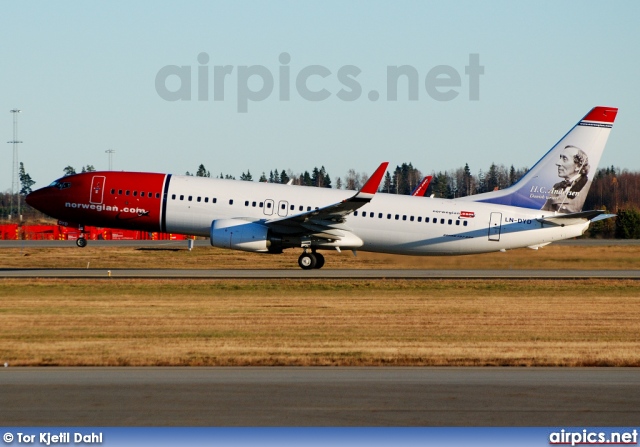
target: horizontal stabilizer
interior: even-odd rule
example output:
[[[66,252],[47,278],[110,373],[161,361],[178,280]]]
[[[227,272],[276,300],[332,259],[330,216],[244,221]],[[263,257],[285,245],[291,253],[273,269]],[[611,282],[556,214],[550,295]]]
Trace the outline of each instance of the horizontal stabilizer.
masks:
[[[590,211],[586,211],[574,213],[553,215],[554,216],[543,217],[536,220],[544,224],[549,224],[559,226],[565,226],[577,224],[582,224],[587,221],[591,221],[593,222],[617,216],[614,214],[607,214],[606,211],[600,210],[592,210]]]

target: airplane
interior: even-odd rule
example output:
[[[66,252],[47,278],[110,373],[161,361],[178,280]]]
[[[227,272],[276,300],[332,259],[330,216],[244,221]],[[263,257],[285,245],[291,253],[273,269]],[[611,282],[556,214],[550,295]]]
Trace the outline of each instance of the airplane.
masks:
[[[144,172],[89,172],[64,177],[26,196],[27,203],[63,224],[76,225],[82,230],[84,225],[184,234],[209,237],[212,246],[251,252],[278,254],[287,249],[302,248],[298,263],[305,270],[322,268],[326,260],[319,250],[352,250],[411,255],[458,255],[503,251],[525,247],[537,249],[553,242],[582,235],[591,222],[615,216],[599,210],[582,211],[583,204],[617,113],[618,108],[594,107],[515,184],[505,189],[456,199],[425,198],[381,193],[377,191],[389,162],[382,163],[359,191],[251,182]],[[82,236],[76,243],[85,247],[86,240]]]
[[[425,176],[412,192],[411,195],[412,196],[424,197],[427,190],[431,182],[432,178],[432,176]]]

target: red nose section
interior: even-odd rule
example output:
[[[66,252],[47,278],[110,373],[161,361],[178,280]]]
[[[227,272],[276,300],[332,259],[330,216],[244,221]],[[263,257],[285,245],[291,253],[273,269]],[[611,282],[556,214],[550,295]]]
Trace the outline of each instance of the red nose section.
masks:
[[[52,212],[54,208],[53,206],[53,196],[51,187],[47,187],[36,190],[27,195],[25,199],[27,203],[32,207],[48,215],[52,216]]]

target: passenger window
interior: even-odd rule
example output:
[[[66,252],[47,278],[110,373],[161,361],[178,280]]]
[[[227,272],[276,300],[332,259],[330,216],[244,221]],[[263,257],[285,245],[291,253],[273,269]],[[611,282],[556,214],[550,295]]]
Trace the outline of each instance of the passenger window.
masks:
[[[284,210],[286,209],[286,204],[282,203],[284,204],[281,204],[281,209]]]
[[[252,203],[252,207],[256,207],[257,204],[254,200]]]
[[[184,195],[180,195],[180,199],[181,201],[184,200]]]
[[[130,191],[128,190],[126,190],[125,193],[126,196],[129,196],[130,195]]]
[[[115,189],[111,189],[111,191],[110,191],[112,195],[115,194]]]
[[[207,203],[209,202],[209,198],[207,197],[206,196],[204,200],[206,204]]]
[[[270,209],[272,207],[272,203],[270,202],[269,202],[266,204],[268,209]]]
[[[295,207],[294,205],[290,205],[290,210],[293,211],[294,211]]]
[[[311,207],[309,206],[307,206],[307,211],[310,211],[311,209]]]
[[[468,221],[464,220],[466,221],[463,221],[463,226],[467,226]]]
[[[417,221],[420,222],[422,221],[422,217],[420,216],[418,216]]]
[[[123,191],[124,190],[118,190],[118,194],[121,195],[122,195]]]
[[[354,211],[353,215],[354,213],[354,217],[355,215],[357,218],[358,214],[358,211]]]
[[[429,217],[425,217],[425,223],[429,223],[430,219]]]
[[[176,198],[176,194],[173,194],[172,196],[172,200],[175,200]]]
[[[407,220],[407,216],[405,215],[403,215],[402,220],[405,221]]]
[[[381,213],[379,213],[378,216],[378,218],[383,218],[383,214]]]
[[[395,216],[395,220],[399,220],[399,216],[397,213]]]
[[[133,192],[133,196],[136,197],[138,193],[138,192],[134,190]]]
[[[441,218],[440,221],[441,224],[444,224],[445,223],[445,219]]]
[[[197,202],[201,202],[201,198],[199,195],[197,198]]]
[[[245,206],[249,207],[247,206],[249,206],[249,201],[245,201]]]
[[[449,225],[453,224],[452,223],[452,219],[449,219],[448,222]]]
[[[145,192],[143,191],[141,191],[140,194],[141,197],[145,197]]]
[[[217,198],[213,198],[212,201],[212,203],[215,203],[213,204],[217,203]]]
[[[410,221],[414,221],[414,216],[410,216]]]
[[[458,220],[456,220],[455,223],[458,227],[460,225],[460,221]]]
[[[160,193],[156,193],[155,196],[156,199],[159,199],[160,197]]]
[[[192,201],[193,196],[188,196],[188,201]]]
[[[373,218],[374,217],[374,213],[372,212],[370,212],[370,218]]]
[[[233,205],[233,201],[234,203],[233,199],[230,199],[229,201],[229,205]]]
[[[387,214],[387,219],[391,219],[391,214]]]
[[[263,206],[263,202],[260,202],[259,205],[260,208],[264,207]]]

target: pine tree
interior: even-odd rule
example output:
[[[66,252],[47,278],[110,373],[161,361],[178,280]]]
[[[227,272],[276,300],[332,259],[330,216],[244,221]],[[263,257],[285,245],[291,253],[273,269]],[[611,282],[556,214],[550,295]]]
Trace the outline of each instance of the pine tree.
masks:
[[[32,192],[32,186],[36,183],[31,178],[29,174],[25,172],[25,170],[23,162],[20,162],[19,167],[19,178],[21,185],[20,195],[26,195]]]
[[[210,173],[205,167],[203,164],[200,164],[197,171],[195,175],[199,177],[210,177]]]
[[[76,169],[69,165],[63,169],[64,175],[64,176],[68,176],[76,174]]]

